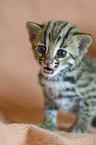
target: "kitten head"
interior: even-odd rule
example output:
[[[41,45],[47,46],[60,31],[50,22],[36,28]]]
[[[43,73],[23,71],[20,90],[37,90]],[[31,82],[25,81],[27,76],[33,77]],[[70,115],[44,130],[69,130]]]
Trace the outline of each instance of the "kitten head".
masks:
[[[80,62],[82,58],[87,52],[90,45],[92,41],[92,36],[89,34],[84,33],[80,33],[78,29],[73,25],[67,22],[61,21],[50,21],[41,25],[36,23],[31,22],[27,22],[26,27],[29,35],[29,39],[32,45],[33,52],[36,59],[40,64],[41,66],[43,75],[47,77],[52,77],[54,76],[63,70],[66,72],[66,71],[71,70]]]

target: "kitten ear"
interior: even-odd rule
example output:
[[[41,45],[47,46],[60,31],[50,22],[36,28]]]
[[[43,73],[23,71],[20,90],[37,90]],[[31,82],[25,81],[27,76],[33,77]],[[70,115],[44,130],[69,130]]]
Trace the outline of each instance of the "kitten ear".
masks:
[[[77,41],[77,42],[79,45],[78,49],[79,48],[80,55],[83,55],[87,53],[88,51],[88,49],[90,45],[92,42],[92,36],[90,34],[84,33],[78,33],[74,34],[74,37],[76,37]]]
[[[30,41],[34,41],[32,40],[39,38],[41,35],[42,25],[32,22],[27,22],[26,24],[26,28],[29,35]]]

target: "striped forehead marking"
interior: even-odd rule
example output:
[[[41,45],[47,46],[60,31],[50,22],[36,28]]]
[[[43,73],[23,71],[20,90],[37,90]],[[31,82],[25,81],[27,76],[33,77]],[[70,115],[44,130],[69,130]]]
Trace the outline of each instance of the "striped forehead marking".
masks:
[[[65,21],[50,21],[47,23],[43,24],[44,34],[44,44],[46,45],[47,49],[47,53],[50,53],[48,52],[53,53],[55,50],[55,52],[59,49],[64,47],[65,41],[68,37],[69,35],[70,37],[70,34],[77,32],[78,32],[78,29],[76,28],[77,27]]]
[[[49,21],[46,27],[44,34],[44,43],[46,46],[46,39],[48,28],[50,27],[51,21]]]
[[[71,30],[72,30],[77,27],[73,26],[69,28],[66,33],[63,37],[62,44],[61,42],[60,48],[62,48],[64,44],[64,42],[68,37],[69,33],[70,35]]]

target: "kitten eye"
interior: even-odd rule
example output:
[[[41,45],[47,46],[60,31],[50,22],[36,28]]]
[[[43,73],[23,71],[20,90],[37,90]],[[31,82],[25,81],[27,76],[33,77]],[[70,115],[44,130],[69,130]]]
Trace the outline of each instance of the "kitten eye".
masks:
[[[59,49],[57,52],[57,57],[60,58],[65,58],[67,56],[67,52],[65,50]]]
[[[46,47],[42,45],[39,45],[37,49],[37,52],[40,54],[45,54],[46,50]]]

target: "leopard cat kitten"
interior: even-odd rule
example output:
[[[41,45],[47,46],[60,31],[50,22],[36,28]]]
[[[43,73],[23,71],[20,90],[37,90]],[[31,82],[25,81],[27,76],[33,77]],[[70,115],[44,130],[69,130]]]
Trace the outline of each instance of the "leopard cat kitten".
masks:
[[[40,124],[39,126],[46,129],[54,131],[57,129],[57,122],[56,120],[58,109],[61,108],[68,111],[73,111],[77,109],[77,117],[75,122],[69,129],[70,132],[84,133],[88,132],[93,119],[95,115],[96,101],[96,60],[90,56],[86,56],[86,54],[92,41],[92,36],[89,34],[84,33],[80,33],[77,27],[65,21],[50,21],[48,22],[42,24],[42,25],[32,22],[27,22],[26,27],[29,35],[29,39],[32,45],[32,49],[37,62],[39,63],[41,67],[39,75],[39,81],[43,89],[44,95],[45,106],[44,113],[44,122],[41,126]]]

